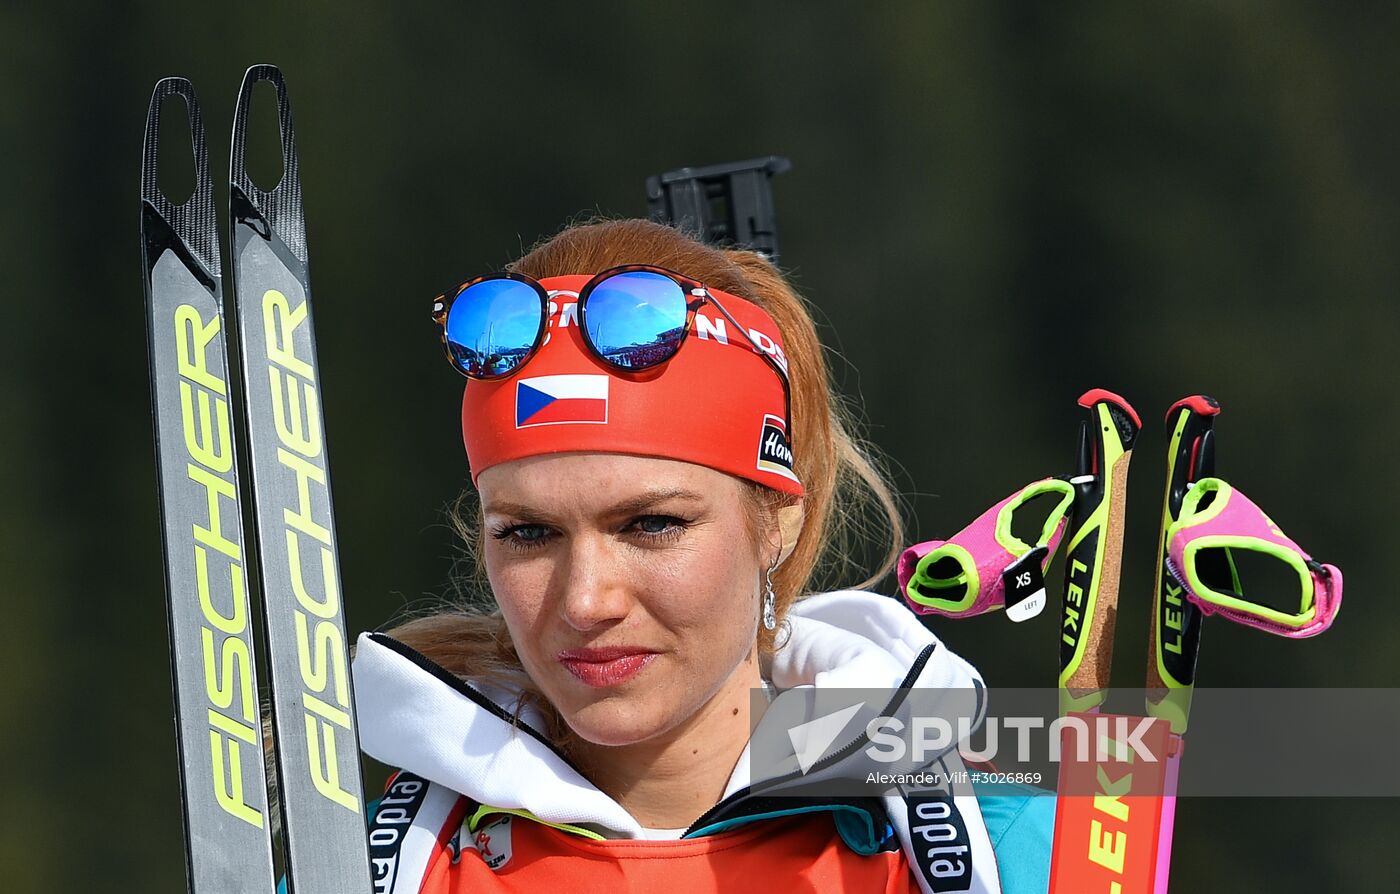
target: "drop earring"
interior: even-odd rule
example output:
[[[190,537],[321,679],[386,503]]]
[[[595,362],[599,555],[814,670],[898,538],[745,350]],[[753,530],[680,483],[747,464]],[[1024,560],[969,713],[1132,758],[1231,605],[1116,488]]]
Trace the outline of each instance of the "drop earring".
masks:
[[[772,581],[772,574],[777,565],[776,561],[765,573],[765,591],[763,603],[763,622],[765,629],[772,631],[777,627],[775,607],[776,597]]]

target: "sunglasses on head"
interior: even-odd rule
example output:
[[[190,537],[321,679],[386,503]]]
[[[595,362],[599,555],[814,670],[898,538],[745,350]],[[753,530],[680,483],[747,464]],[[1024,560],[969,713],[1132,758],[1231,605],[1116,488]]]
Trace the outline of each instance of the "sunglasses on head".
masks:
[[[660,366],[673,358],[693,327],[696,311],[706,303],[713,305],[778,375],[783,384],[786,408],[785,421],[791,438],[791,396],[787,372],[781,365],[701,282],[662,268],[644,265],[626,265],[599,272],[581,288],[577,301],[578,324],[586,347],[596,359],[620,372],[640,372]],[[548,291],[534,278],[510,271],[480,276],[433,300],[432,319],[443,327],[442,340],[451,365],[468,378],[487,381],[507,378],[525,365],[543,343],[550,314]]]

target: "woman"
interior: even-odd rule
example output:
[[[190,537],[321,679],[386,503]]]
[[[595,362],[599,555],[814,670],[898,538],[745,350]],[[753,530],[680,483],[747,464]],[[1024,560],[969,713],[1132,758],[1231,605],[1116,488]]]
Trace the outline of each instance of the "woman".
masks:
[[[980,804],[968,792],[858,798],[784,793],[783,786],[856,771],[837,757],[785,775],[750,766],[750,693],[837,686],[981,687],[975,670],[943,648],[899,602],[859,590],[802,597],[824,555],[837,555],[860,504],[877,504],[893,534],[889,562],[903,539],[889,488],[849,435],[831,391],[812,319],[777,270],[754,253],[708,247],[662,225],[630,219],[575,226],[534,248],[503,274],[472,281],[434,306],[453,365],[468,376],[462,411],[464,438],[480,511],[459,513],[490,586],[494,606],[432,615],[359,640],[354,672],[364,750],[401,771],[391,782],[370,829],[375,876],[384,891],[647,890],[721,891],[766,880],[788,891],[1045,890],[1050,799],[1000,798]],[[854,728],[833,741],[829,754],[859,735]]]

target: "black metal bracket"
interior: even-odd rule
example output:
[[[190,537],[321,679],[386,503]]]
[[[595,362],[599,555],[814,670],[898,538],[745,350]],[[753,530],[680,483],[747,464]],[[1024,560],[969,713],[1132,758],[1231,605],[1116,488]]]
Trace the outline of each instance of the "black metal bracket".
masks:
[[[651,219],[686,231],[710,244],[737,246],[754,251],[776,263],[778,258],[778,239],[771,187],[771,177],[791,169],[791,162],[785,157],[770,156],[738,162],[700,167],[684,167],[646,178],[646,189]]]

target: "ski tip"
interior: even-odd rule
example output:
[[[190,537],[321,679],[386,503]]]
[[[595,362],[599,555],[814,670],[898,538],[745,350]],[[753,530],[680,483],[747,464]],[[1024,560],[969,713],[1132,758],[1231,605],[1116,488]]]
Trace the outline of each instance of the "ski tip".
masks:
[[[247,69],[240,89],[235,112],[230,170],[231,180],[251,196],[254,189],[266,195],[278,192],[285,185],[290,185],[286,174],[295,171],[295,150],[294,133],[285,79],[279,67],[272,64],[264,63],[251,66]],[[284,175],[282,180],[269,190],[258,189],[248,176],[246,165],[247,138],[254,88],[260,82],[267,82],[275,86],[278,124]]]
[[[277,89],[280,107],[285,99],[285,78],[278,65],[267,63],[261,63],[250,66],[245,72],[239,95],[239,105],[240,109],[246,108],[247,102],[251,95],[251,91],[254,85],[260,82],[265,81],[272,83]]]
[[[159,184],[159,138],[161,117],[167,98],[178,95],[184,101],[194,154],[196,177],[202,177],[207,167],[207,149],[204,138],[204,129],[199,105],[192,83],[186,78],[173,76],[160,79],[153,89],[147,113],[143,147],[141,194],[143,200],[159,207],[172,208],[177,206],[161,191]]]
[[[270,80],[279,82],[283,80],[282,72],[277,65],[270,63],[260,63],[250,66],[245,73],[245,81]]]
[[[159,100],[169,95],[178,94],[190,97],[194,97],[194,91],[192,83],[189,79],[179,76],[168,76],[158,80],[153,90],[152,101],[153,106]]]
[[[1219,414],[1221,410],[1220,403],[1210,396],[1197,394],[1179,400],[1170,407],[1166,415],[1168,425],[1179,410],[1185,409],[1203,416],[1214,416]]]
[[[230,195],[235,227],[245,222],[266,239],[274,233],[296,258],[305,263],[307,254],[300,174],[291,111],[285,79],[279,67],[271,64],[258,64],[250,67],[245,74],[239,94],[235,113],[229,167]],[[256,84],[268,82],[274,86],[281,157],[281,176],[273,186],[265,189],[253,180],[247,166],[250,121]]]
[[[191,81],[181,77],[168,77],[156,82],[148,109],[143,147],[141,186],[143,238],[164,244],[173,238],[183,244],[207,277],[218,279],[220,262],[212,184],[208,169],[208,151],[205,129],[199,104]],[[173,95],[181,98],[189,133],[194,172],[193,188],[188,197],[177,205],[161,188],[161,155],[160,136],[162,115],[172,112],[177,103],[167,102]]]

